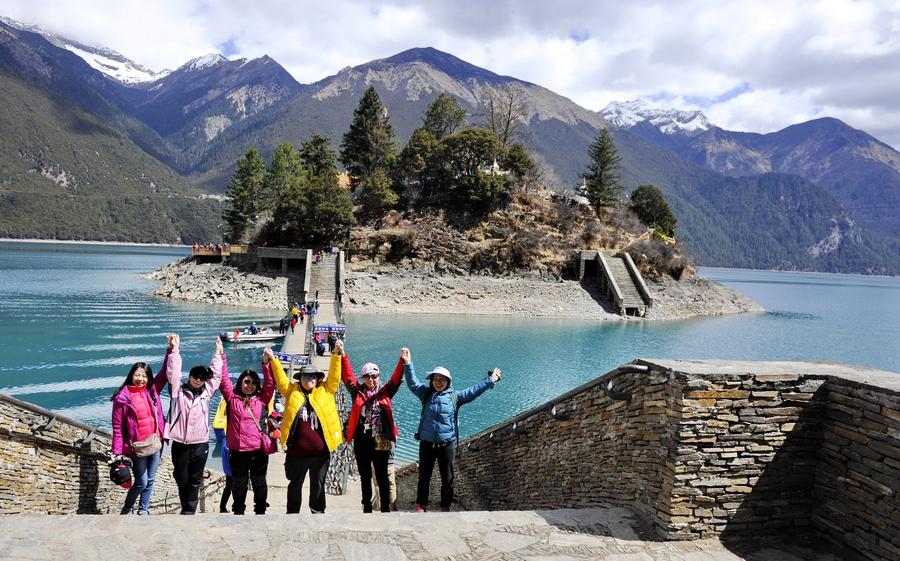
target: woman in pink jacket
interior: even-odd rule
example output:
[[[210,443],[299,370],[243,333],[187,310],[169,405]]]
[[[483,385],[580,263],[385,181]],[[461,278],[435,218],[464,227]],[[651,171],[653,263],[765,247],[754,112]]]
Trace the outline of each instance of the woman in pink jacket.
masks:
[[[260,388],[260,377],[256,371],[247,368],[239,375],[235,389],[227,373],[227,365],[222,354],[223,362],[220,390],[222,397],[226,401],[228,413],[227,418],[226,440],[229,450],[229,462],[231,467],[233,484],[232,493],[234,515],[244,515],[248,481],[252,484],[254,497],[254,513],[264,514],[268,505],[266,475],[268,463],[268,455],[275,451],[273,442],[261,425],[267,414],[267,405],[274,395],[275,383],[268,364],[263,364],[264,382]]]
[[[209,414],[210,400],[220,384],[224,354],[221,340],[217,336],[215,352],[212,357],[210,367],[199,365],[191,369],[186,383],[182,385],[181,358],[179,352],[179,335],[169,335],[169,348],[166,359],[166,373],[171,397],[168,420],[165,426],[165,438],[171,442],[172,461],[181,504],[181,515],[195,515],[201,482],[209,451]]]
[[[112,453],[117,461],[127,457],[132,464],[134,476],[134,483],[127,493],[121,514],[132,514],[136,498],[140,496],[138,515],[148,514],[150,500],[161,455],[163,432],[165,425],[159,393],[167,381],[165,373],[165,363],[162,371],[154,379],[151,367],[146,362],[137,362],[131,368],[124,382],[112,397]],[[171,357],[168,353],[166,360]]]

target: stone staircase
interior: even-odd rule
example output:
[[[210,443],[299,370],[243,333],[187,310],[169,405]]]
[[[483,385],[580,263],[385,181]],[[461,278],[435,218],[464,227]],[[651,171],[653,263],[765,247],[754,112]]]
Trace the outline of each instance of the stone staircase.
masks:
[[[321,301],[334,301],[336,298],[336,288],[337,282],[336,275],[338,254],[328,254],[317,264],[312,264],[310,268],[311,272],[311,276],[309,290],[309,297],[313,300],[318,290],[318,299]]]
[[[612,257],[608,256],[606,258],[611,272],[623,296],[622,307],[629,308],[642,308],[645,304],[643,298],[628,270],[623,258],[615,256]]]

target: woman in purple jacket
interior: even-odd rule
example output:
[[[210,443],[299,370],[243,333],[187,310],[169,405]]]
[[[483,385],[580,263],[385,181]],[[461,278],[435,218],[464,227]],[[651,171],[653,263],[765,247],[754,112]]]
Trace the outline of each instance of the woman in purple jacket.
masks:
[[[167,376],[171,400],[164,436],[171,442],[172,461],[181,504],[181,515],[195,515],[202,477],[209,453],[209,412],[210,400],[220,384],[224,353],[221,340],[217,337],[215,352],[212,357],[210,367],[199,365],[191,369],[186,383],[182,385],[181,360],[179,352],[179,335],[169,335],[169,349],[166,356]]]
[[[275,383],[268,364],[263,364],[264,382],[260,389],[260,377],[256,371],[249,369],[244,370],[239,376],[235,388],[227,373],[227,363],[223,360],[220,390],[222,397],[226,401],[228,413],[227,418],[226,440],[229,450],[229,462],[232,472],[232,482],[233,514],[244,515],[248,480],[253,488],[255,514],[264,514],[268,505],[266,475],[268,463],[268,455],[275,451],[273,441],[262,429],[260,422],[266,418],[268,404],[274,395]]]
[[[150,366],[143,362],[137,362],[131,368],[124,382],[112,397],[112,453],[116,460],[129,459],[132,464],[134,476],[134,483],[127,493],[121,514],[131,514],[137,497],[140,496],[138,515],[148,514],[150,500],[157,470],[160,462],[163,432],[165,425],[159,393],[166,382],[165,368],[154,378]]]

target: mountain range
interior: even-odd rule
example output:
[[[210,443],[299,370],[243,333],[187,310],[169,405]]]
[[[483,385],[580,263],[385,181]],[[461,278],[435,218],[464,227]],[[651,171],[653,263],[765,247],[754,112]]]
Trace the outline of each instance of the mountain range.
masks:
[[[111,50],[74,41],[5,19],[0,20],[0,91],[5,101],[0,117],[0,235],[143,241],[207,241],[217,239],[222,197],[236,159],[254,145],[268,158],[280,142],[299,143],[314,133],[325,135],[337,148],[364,89],[373,84],[390,113],[399,149],[419,124],[425,108],[441,91],[454,95],[475,123],[479,107],[489,88],[511,90],[526,107],[523,139],[557,189],[576,187],[587,164],[587,149],[602,127],[611,129],[623,161],[623,182],[629,190],[644,182],[660,186],[679,218],[678,234],[699,264],[710,265],[889,274],[900,274],[900,154],[888,145],[835,119],[817,119],[768,134],[728,131],[715,126],[701,112],[652,107],[640,101],[613,103],[597,113],[539,85],[491,72],[432,48],[417,48],[344,70],[311,84],[300,84],[272,57],[232,60],[217,54],[192,59],[175,70],[155,73]]]

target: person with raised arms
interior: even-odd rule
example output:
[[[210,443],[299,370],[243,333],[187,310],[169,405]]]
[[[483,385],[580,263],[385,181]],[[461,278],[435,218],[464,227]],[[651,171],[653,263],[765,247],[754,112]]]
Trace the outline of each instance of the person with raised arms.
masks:
[[[237,383],[233,384],[227,372],[227,363],[222,354],[223,362],[220,391],[227,404],[226,439],[229,450],[229,462],[232,473],[232,510],[235,515],[244,515],[249,481],[252,486],[254,497],[254,513],[265,514],[268,505],[266,501],[268,492],[266,477],[268,465],[268,456],[275,451],[275,445],[260,420],[264,421],[275,390],[275,384],[267,367],[268,357],[264,355],[263,371],[264,377],[262,384],[258,372],[247,368],[239,375]]]
[[[121,514],[131,514],[139,496],[138,515],[149,514],[150,499],[161,457],[165,421],[159,394],[167,381],[165,371],[171,356],[172,341],[170,340],[163,368],[155,378],[149,365],[144,362],[133,363],[123,383],[112,396],[112,426],[113,432],[111,449],[115,461],[125,460],[132,464],[135,482],[128,490]]]
[[[187,382],[183,384],[179,349],[180,337],[176,334],[168,335],[169,347],[166,374],[169,383],[170,399],[169,415],[165,427],[164,437],[171,442],[172,461],[183,515],[192,515],[196,513],[200,488],[209,452],[209,437],[210,429],[209,416],[210,402],[221,381],[224,351],[221,339],[216,337],[215,349],[209,367],[202,365],[194,366],[189,372]]]
[[[280,441],[285,452],[285,474],[289,482],[287,493],[287,514],[299,513],[302,502],[301,492],[306,475],[310,473],[310,487],[309,508],[312,513],[324,513],[326,508],[325,481],[331,454],[342,441],[342,428],[334,397],[340,382],[340,358],[337,354],[331,357],[328,375],[310,364],[303,366],[291,381],[286,375],[280,361],[268,347],[264,352],[264,360],[271,371],[279,391],[285,400],[282,429]]]
[[[426,376],[426,383],[421,383],[415,374],[409,349],[404,347],[401,351],[401,359],[404,363],[405,380],[410,389],[422,403],[422,412],[415,437],[420,440],[416,512],[423,512],[427,509],[430,484],[435,461],[438,462],[441,480],[440,511],[448,512],[453,499],[453,491],[456,444],[459,438],[458,417],[458,408],[474,400],[501,380],[501,370],[495,367],[484,380],[458,392],[452,387],[452,377],[449,370],[442,366],[436,366]]]
[[[352,441],[361,483],[363,513],[370,513],[373,509],[373,495],[372,482],[373,468],[378,487],[380,512],[390,512],[390,485],[388,467],[391,452],[399,433],[393,414],[392,401],[402,382],[404,361],[399,358],[393,374],[385,384],[381,384],[379,367],[371,362],[363,365],[361,371],[361,383],[356,377],[344,348],[344,342],[338,339],[334,345],[334,354],[341,357],[341,376],[353,399],[353,403],[347,426],[346,439],[348,443]]]

